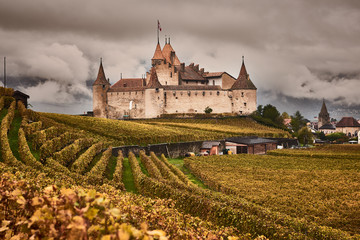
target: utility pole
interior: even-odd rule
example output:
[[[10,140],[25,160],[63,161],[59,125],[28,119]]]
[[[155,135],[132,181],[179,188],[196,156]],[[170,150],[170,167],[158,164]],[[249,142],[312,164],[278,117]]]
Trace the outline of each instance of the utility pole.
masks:
[[[6,88],[6,57],[4,57],[4,88]]]

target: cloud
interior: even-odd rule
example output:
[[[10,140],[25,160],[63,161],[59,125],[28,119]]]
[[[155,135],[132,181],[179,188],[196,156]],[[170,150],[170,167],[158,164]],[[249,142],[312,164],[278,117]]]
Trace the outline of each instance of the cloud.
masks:
[[[324,98],[339,105],[359,106],[360,71],[358,63],[360,56],[360,48],[358,42],[360,38],[360,2],[356,0],[341,1],[335,0],[311,0],[293,1],[273,0],[246,1],[231,0],[167,1],[163,0],[149,1],[119,1],[111,0],[104,2],[89,0],[51,2],[44,0],[13,0],[2,2],[0,10],[0,52],[8,58],[8,74],[13,77],[30,83],[17,81],[24,91],[32,94],[30,101],[35,101],[43,107],[47,104],[66,109],[72,101],[77,104],[76,108],[82,111],[82,106],[88,106],[91,110],[91,88],[88,83],[95,79],[99,63],[99,57],[103,58],[106,75],[113,84],[119,79],[122,72],[123,77],[140,77],[150,68],[150,62],[156,43],[156,22],[158,18],[162,24],[161,41],[163,46],[164,34],[171,35],[171,42],[180,60],[188,64],[192,62],[198,63],[208,71],[226,71],[236,77],[240,70],[241,56],[245,54],[245,63],[251,78],[259,90],[259,102],[283,105],[289,99],[297,99],[305,104],[314,103]],[[297,101],[290,101],[293,105]]]

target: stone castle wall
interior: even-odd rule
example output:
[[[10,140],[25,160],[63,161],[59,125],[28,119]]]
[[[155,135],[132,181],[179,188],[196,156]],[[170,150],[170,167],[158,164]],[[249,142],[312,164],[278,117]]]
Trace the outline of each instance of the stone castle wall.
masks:
[[[107,92],[108,104],[108,118],[117,119],[121,119],[128,115],[131,118],[157,118],[162,114],[185,113],[204,113],[205,108],[209,106],[213,111],[213,113],[235,113],[241,115],[247,115],[256,110],[256,90],[235,90],[233,91],[223,90],[165,90],[162,88],[157,89],[146,89],[141,91],[123,92]],[[129,109],[130,101],[132,101],[132,110]]]

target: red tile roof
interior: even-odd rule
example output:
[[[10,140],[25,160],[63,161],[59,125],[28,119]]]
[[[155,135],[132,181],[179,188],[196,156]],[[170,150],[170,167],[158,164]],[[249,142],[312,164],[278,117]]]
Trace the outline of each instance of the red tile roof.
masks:
[[[205,72],[203,75],[203,77],[207,78],[216,77],[220,77],[226,72]]]
[[[193,69],[194,68],[190,66],[186,66],[184,70],[185,71],[180,71],[180,76],[182,80],[190,80],[205,81],[206,79]]]
[[[336,127],[360,127],[360,124],[352,117],[343,117],[336,125]]]
[[[217,86],[209,85],[166,85],[162,87],[165,89],[163,90],[200,90],[198,91],[207,90],[221,90],[221,87],[216,85]]]
[[[175,52],[171,45],[169,44],[171,43],[167,43],[166,45],[165,43],[164,49],[163,47],[162,53],[168,63],[171,63],[171,52],[173,51]],[[178,58],[175,53],[174,61],[173,65],[180,65],[180,62]]]
[[[156,74],[156,70],[153,66],[151,69],[151,73],[149,82],[146,86],[146,88],[161,88],[162,86],[158,80],[157,73]]]
[[[247,73],[245,65],[243,60],[241,68],[239,75],[237,79],[231,88],[232,89],[234,90],[239,89],[251,89],[255,90],[257,89],[250,79]]]
[[[141,91],[145,90],[145,87],[118,87],[116,88],[110,88],[108,92],[128,92]]]
[[[140,78],[126,78],[122,79],[121,79],[117,82],[111,86],[111,89],[119,88],[130,87],[141,87],[145,85],[144,82],[145,82],[144,79]]]
[[[153,57],[152,60],[161,60],[165,59],[162,53],[161,48],[159,42],[156,47],[156,49]]]
[[[100,65],[97,78],[93,84],[94,85],[110,85],[110,84],[106,79],[102,63],[102,62],[101,60]]]

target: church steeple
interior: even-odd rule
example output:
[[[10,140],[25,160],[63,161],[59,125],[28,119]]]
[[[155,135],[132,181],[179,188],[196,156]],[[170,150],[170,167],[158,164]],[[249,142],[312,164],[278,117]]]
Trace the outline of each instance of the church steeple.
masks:
[[[103,70],[102,57],[100,60],[100,64],[98,73],[97,78],[93,84],[94,85],[110,85],[110,84],[106,79],[104,69]]]
[[[319,128],[324,125],[330,123],[330,118],[325,102],[324,98],[323,101],[323,102],[321,110],[318,117],[318,128]]]

